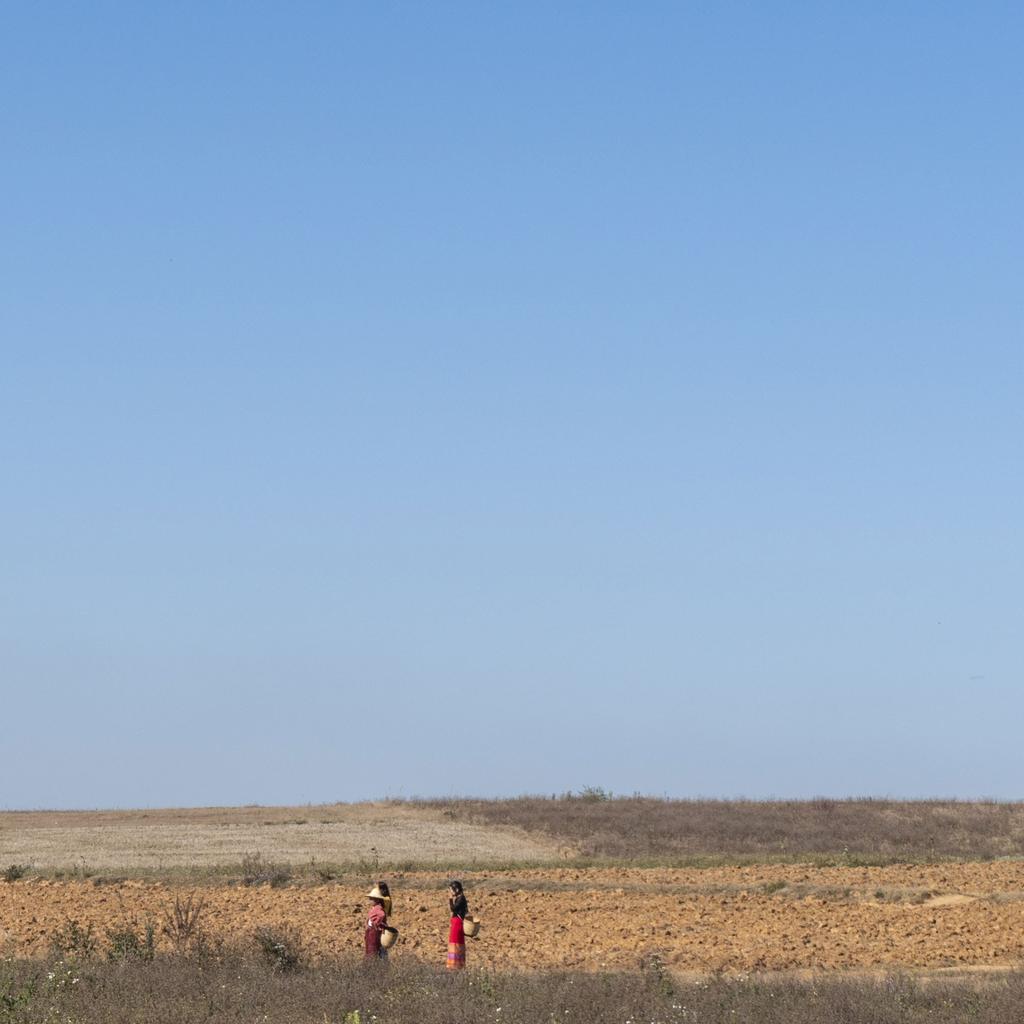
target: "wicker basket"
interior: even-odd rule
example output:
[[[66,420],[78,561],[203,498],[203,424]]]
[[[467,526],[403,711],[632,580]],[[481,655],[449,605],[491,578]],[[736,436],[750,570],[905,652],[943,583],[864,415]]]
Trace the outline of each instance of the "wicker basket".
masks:
[[[476,938],[479,933],[481,925],[480,921],[473,917],[466,917],[463,923],[463,930],[466,937],[472,938]]]
[[[391,927],[385,927],[382,932],[381,937],[381,947],[385,949],[389,949],[394,946],[398,939],[398,929]]]

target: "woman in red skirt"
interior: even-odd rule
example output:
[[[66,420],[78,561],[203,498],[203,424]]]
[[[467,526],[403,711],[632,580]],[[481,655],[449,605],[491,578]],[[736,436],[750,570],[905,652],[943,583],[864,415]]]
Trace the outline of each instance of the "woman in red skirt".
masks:
[[[447,969],[454,970],[465,968],[466,963],[464,921],[468,913],[468,904],[460,881],[454,880],[449,883],[450,926],[448,940]]]

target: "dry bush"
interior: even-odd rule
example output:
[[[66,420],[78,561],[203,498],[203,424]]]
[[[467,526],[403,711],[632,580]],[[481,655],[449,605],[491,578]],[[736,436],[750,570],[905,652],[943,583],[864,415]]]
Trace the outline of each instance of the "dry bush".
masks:
[[[259,852],[245,854],[242,861],[242,883],[247,886],[267,884],[275,888],[286,885],[291,879],[291,872],[286,866],[269,861]]]
[[[89,960],[97,953],[98,945],[91,923],[82,928],[77,919],[67,918],[63,926],[52,934],[50,945],[55,956],[62,956],[78,960]]]
[[[141,928],[136,918],[132,916],[111,929],[106,930],[108,946],[106,953],[109,962],[121,964],[139,962],[151,962],[155,956],[155,926],[152,921],[147,921]]]
[[[694,983],[674,981],[656,964],[633,974],[517,973],[490,974],[473,969],[457,975],[415,963],[394,962],[390,967],[358,962],[313,968],[299,973],[280,973],[257,961],[234,957],[202,967],[186,958],[158,956],[153,963],[136,962],[120,965],[97,962],[68,970],[67,964],[0,961],[0,1020],[20,1024],[44,1020],[72,1020],[81,1024],[178,1024],[182,1021],[250,1022],[269,1019],[281,1024],[378,1020],[387,1024],[453,1024],[464,1021],[540,1024],[551,1021],[602,1024],[648,1021],[663,1024],[721,1024],[755,1020],[760,1024],[955,1024],[1017,1024],[1024,1001],[1024,972],[985,980],[918,983],[900,975],[875,981],[835,978],[810,981],[712,978]]]
[[[191,950],[200,951],[205,948],[205,938],[200,924],[205,901],[202,896],[196,901],[194,893],[190,893],[184,902],[179,895],[175,895],[173,906],[165,912],[162,932],[171,942],[176,952],[184,954]]]
[[[981,860],[1004,856],[1024,856],[1024,804],[987,801],[855,799],[818,799],[801,801],[675,800],[642,797],[612,798],[591,786],[583,792],[550,798],[532,797],[488,801],[467,799],[416,801],[420,805],[440,809],[450,818],[477,823],[514,826],[548,835],[571,845],[581,857],[627,859],[679,859],[708,857],[795,858],[806,855],[837,858],[846,862],[914,860],[949,858]]]
[[[302,937],[294,928],[268,926],[261,926],[254,934],[254,942],[265,963],[278,973],[292,973],[298,971],[305,965],[307,957]]]

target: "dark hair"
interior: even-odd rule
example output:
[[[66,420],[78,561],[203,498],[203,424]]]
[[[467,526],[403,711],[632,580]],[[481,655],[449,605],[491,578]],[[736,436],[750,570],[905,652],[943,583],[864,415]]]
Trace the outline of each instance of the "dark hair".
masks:
[[[384,897],[390,898],[390,894],[389,887],[387,883],[383,881],[379,881],[377,884],[378,889]]]
[[[463,890],[463,886],[460,880],[449,880],[449,886],[458,894],[462,894]]]

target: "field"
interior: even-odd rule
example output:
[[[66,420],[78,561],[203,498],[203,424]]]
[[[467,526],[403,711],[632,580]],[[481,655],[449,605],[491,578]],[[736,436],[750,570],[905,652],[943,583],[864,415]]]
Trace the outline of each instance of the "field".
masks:
[[[927,1003],[925,985],[965,983],[987,1000],[1018,981],[1024,959],[1024,867],[1020,805],[853,801],[777,804],[608,800],[601,794],[549,800],[467,801],[133,812],[0,812],[0,872],[11,865],[0,885],[0,949],[17,963],[43,960],[59,947],[74,959],[86,934],[98,963],[128,934],[143,949],[148,924],[155,958],[177,979],[165,956],[182,950],[182,937],[172,926],[174,901],[202,901],[203,948],[224,957],[257,957],[259,931],[286,937],[313,971],[344,971],[359,963],[367,887],[382,876],[391,882],[401,940],[392,957],[392,968],[409,971],[435,968],[445,960],[447,878],[457,874],[465,882],[472,912],[484,921],[481,938],[469,944],[469,962],[496,977],[507,972],[565,972],[581,980],[604,975],[630,991],[659,979],[651,998],[673,986],[730,983],[731,1000],[753,983],[805,985],[807,978],[829,979],[834,998],[846,998],[835,985],[853,986],[869,1002],[892,971],[918,978],[911,990]]]
[[[473,912],[485,922],[483,935],[469,950],[473,963],[489,967],[635,970],[644,959],[655,955],[670,969],[687,973],[855,969],[1007,968],[1024,961],[1024,866],[1017,863],[810,869],[798,865],[702,869],[555,869],[463,873]],[[280,884],[206,884],[199,890],[205,901],[204,924],[212,939],[227,942],[266,926],[294,929],[317,960],[339,960],[359,955],[365,906],[362,896],[372,879]],[[174,899],[194,890],[166,883],[129,880],[104,883],[100,880],[23,879],[0,886],[0,940],[20,955],[44,956],[53,937],[70,918],[99,934],[130,922],[162,922]],[[389,875],[397,901],[393,921],[402,931],[401,955],[443,962],[446,921],[443,876],[418,871]],[[158,935],[158,949],[170,943]]]
[[[441,813],[400,804],[360,804],[289,808],[259,807],[110,812],[0,812],[0,864],[25,863],[44,869],[70,869],[79,873],[112,870],[158,874],[168,868],[200,869],[240,863],[247,854],[257,851],[268,859],[298,865],[315,861],[346,864],[375,861],[393,865],[409,862],[437,862],[464,854],[474,861],[512,860],[544,863],[559,860],[559,844],[542,834],[530,834],[517,827],[455,822]]]

